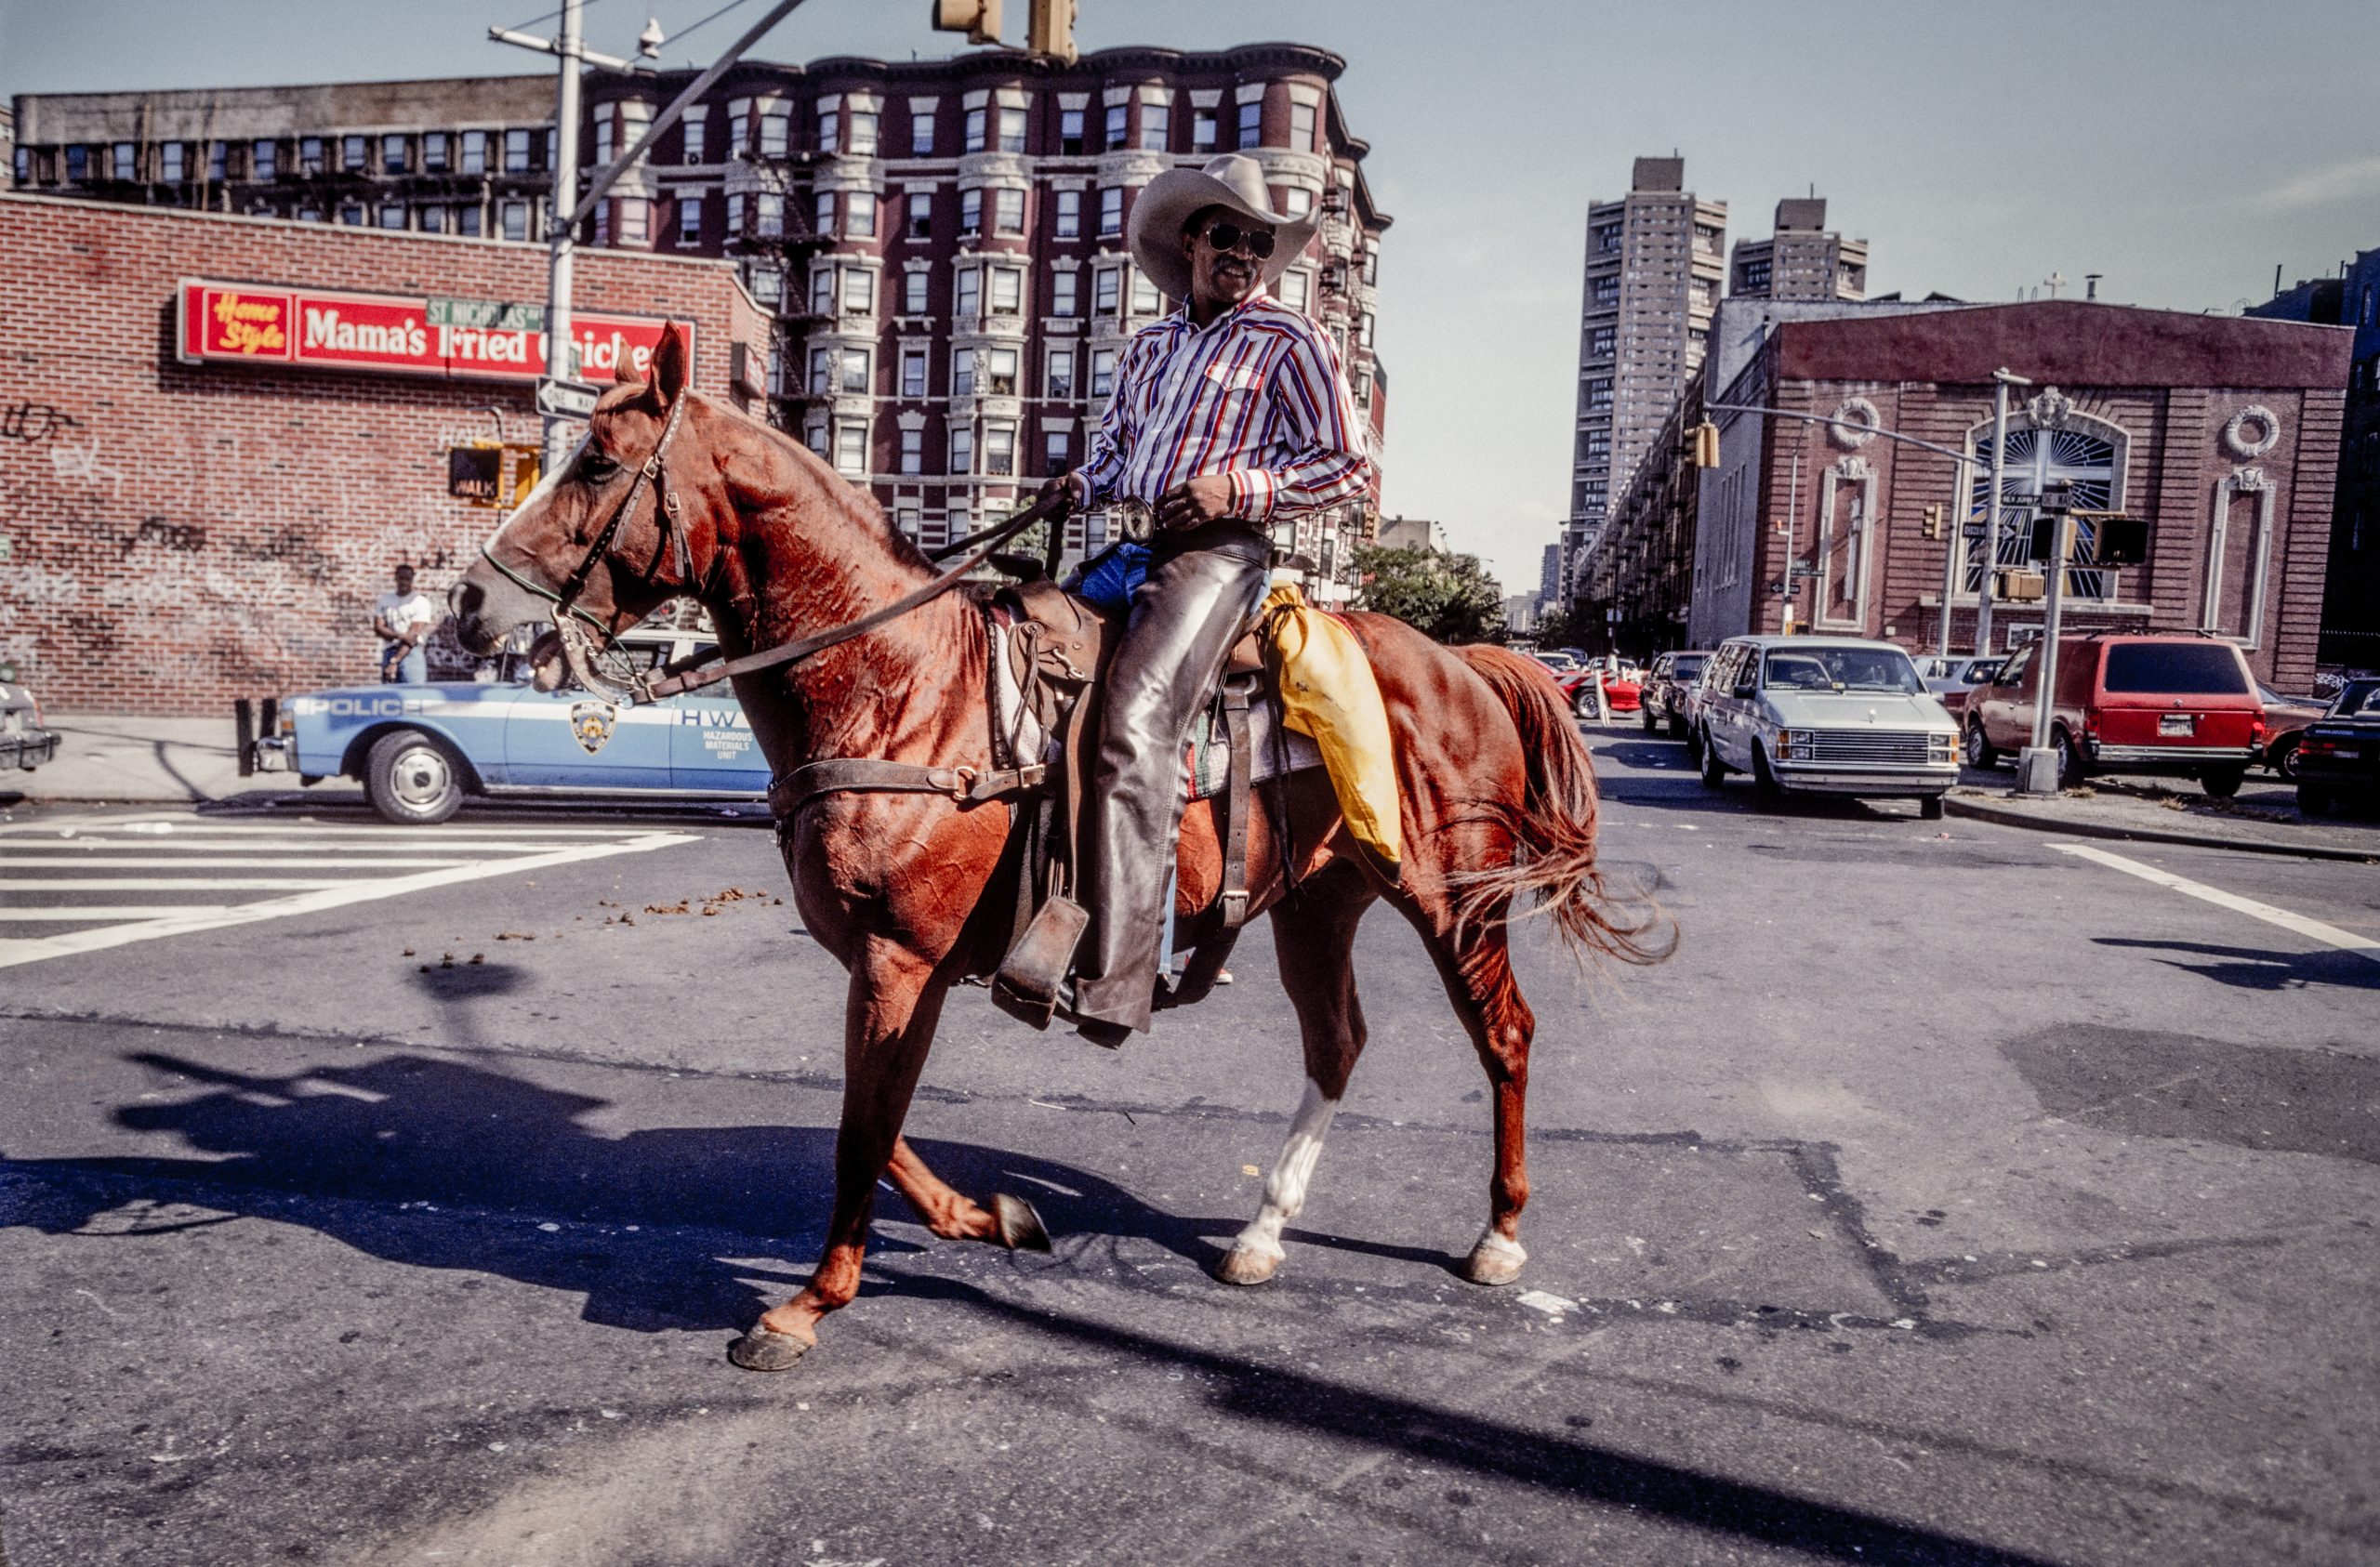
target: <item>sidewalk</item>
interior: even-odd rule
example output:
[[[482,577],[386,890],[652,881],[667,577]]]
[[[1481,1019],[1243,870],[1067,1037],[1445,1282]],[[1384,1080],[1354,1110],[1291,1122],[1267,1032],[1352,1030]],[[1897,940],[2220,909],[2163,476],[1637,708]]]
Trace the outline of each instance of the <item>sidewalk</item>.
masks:
[[[2251,787],[2229,802],[2207,797],[2188,783],[2175,789],[2102,780],[2086,788],[2052,797],[2019,796],[2003,787],[1963,785],[1945,797],[1948,814],[2030,829],[2082,836],[2177,844],[2324,859],[2380,861],[2380,821],[2341,817],[2307,820],[2296,813],[2293,792],[2283,787]]]
[[[242,779],[238,773],[232,718],[228,710],[215,717],[183,718],[117,715],[47,715],[46,725],[60,736],[55,759],[33,770],[0,774],[0,801],[18,794],[32,801],[126,802],[202,802],[295,783],[279,773],[264,779]]]

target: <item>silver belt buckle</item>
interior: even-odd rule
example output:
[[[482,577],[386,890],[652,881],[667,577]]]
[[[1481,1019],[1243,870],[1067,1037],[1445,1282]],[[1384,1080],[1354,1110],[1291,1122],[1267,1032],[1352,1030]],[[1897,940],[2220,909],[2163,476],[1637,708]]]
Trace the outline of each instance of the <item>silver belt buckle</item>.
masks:
[[[1156,532],[1154,509],[1145,502],[1134,497],[1127,496],[1117,499],[1113,507],[1117,531],[1120,537],[1135,542],[1146,543]]]

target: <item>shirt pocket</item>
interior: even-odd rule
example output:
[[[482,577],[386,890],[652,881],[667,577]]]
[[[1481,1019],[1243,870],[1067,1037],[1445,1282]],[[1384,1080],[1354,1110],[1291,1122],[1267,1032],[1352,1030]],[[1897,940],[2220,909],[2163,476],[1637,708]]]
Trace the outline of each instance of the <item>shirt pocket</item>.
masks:
[[[1251,392],[1261,385],[1263,377],[1261,367],[1250,364],[1217,363],[1209,367],[1204,373],[1204,378],[1212,391],[1227,394]]]

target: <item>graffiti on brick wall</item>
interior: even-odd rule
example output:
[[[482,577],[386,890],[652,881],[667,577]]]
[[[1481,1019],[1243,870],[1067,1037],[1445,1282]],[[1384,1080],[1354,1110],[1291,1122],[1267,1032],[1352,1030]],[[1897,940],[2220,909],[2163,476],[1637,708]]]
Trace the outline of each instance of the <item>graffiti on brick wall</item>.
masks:
[[[204,549],[207,541],[207,531],[203,525],[192,523],[173,523],[162,515],[152,515],[143,519],[135,531],[122,542],[121,556],[128,559],[139,546],[153,543],[168,550],[190,554]]]
[[[0,439],[36,444],[49,441],[79,427],[78,421],[66,412],[49,403],[21,401],[0,408]]]

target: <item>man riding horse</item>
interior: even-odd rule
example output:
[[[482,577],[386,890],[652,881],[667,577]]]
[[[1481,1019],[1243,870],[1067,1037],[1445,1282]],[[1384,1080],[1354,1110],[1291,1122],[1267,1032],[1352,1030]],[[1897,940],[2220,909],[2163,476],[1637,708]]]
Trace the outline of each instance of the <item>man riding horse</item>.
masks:
[[[1314,237],[1318,222],[1274,211],[1260,164],[1238,152],[1158,175],[1138,197],[1129,239],[1134,261],[1181,309],[1137,333],[1125,349],[1108,404],[1082,467],[1051,481],[1042,497],[1064,505],[1105,505],[1153,519],[1152,562],[1110,667],[1092,797],[1087,886],[1093,922],[1070,1007],[1084,1035],[1110,1046],[1148,1026],[1158,982],[1166,896],[1184,804],[1181,760],[1193,720],[1213,697],[1229,652],[1265,594],[1273,556],[1271,523],[1361,496],[1372,483],[1372,462],[1335,343],[1316,322],[1270,297],[1268,290]]]

